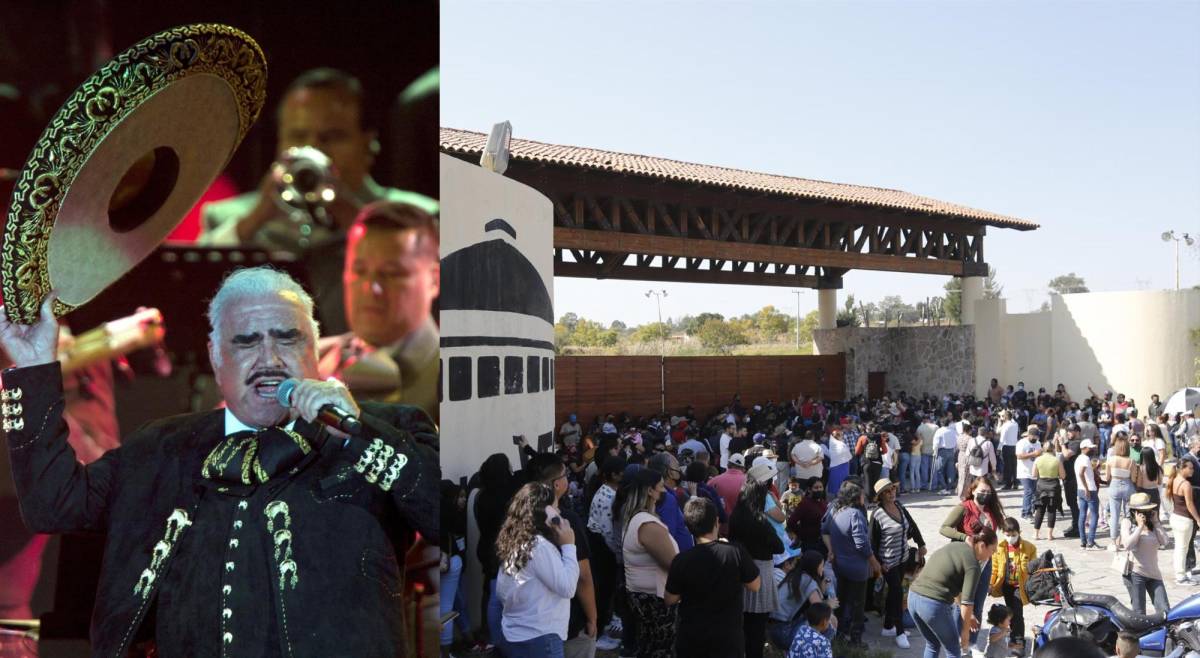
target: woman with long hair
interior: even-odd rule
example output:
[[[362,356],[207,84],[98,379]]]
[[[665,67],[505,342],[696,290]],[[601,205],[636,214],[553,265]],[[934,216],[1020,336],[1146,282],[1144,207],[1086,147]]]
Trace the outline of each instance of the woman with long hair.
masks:
[[[1122,548],[1128,551],[1130,562],[1129,570],[1122,577],[1129,594],[1133,610],[1138,614],[1145,614],[1146,597],[1148,593],[1157,613],[1164,614],[1170,606],[1158,562],[1158,550],[1167,544],[1167,537],[1157,519],[1157,505],[1147,493],[1134,493],[1129,502],[1129,517],[1121,520],[1121,532],[1119,536]]]
[[[981,574],[980,563],[989,565],[998,544],[997,534],[992,527],[983,526],[960,541],[954,541],[932,553],[925,567],[909,589],[908,609],[926,642],[925,658],[937,658],[943,649],[949,658],[961,658],[975,642],[968,637],[971,628],[978,629],[981,617],[980,607],[972,596],[981,582],[987,585],[988,579]],[[953,607],[957,597],[961,611],[956,615]]]
[[[665,585],[670,565],[678,551],[678,546],[665,525],[655,512],[658,501],[666,493],[661,474],[651,469],[639,468],[631,475],[620,509],[620,524],[625,582],[631,612],[637,617],[636,637],[638,658],[668,658],[672,655],[675,635],[673,606],[668,607],[664,599]]]
[[[1130,455],[1130,442],[1125,432],[1117,431],[1114,436],[1111,450],[1104,465],[1109,483],[1108,490],[1109,503],[1108,507],[1111,545],[1111,551],[1115,549],[1121,519],[1125,514],[1125,508],[1134,491],[1134,478],[1137,467]]]
[[[509,658],[561,658],[567,636],[571,599],[575,593],[579,575],[579,568],[571,525],[553,508],[554,492],[549,486],[537,482],[527,484],[514,495],[495,544],[496,554],[500,562],[496,593],[503,607],[501,627],[507,645]]]
[[[475,498],[474,513],[480,534],[476,550],[476,556],[483,570],[483,600],[486,604],[481,606],[486,626],[492,643],[503,646],[504,640],[501,628],[500,604],[495,592],[499,567],[499,561],[493,548],[500,529],[504,521],[508,504],[517,488],[508,457],[502,453],[495,453],[487,458],[480,467],[479,478],[480,487]]]
[[[1142,462],[1136,473],[1135,487],[1138,492],[1147,494],[1156,506],[1161,505],[1161,495],[1160,488],[1162,484],[1162,469],[1155,450],[1147,449],[1142,452]]]
[[[993,481],[989,475],[974,479],[964,490],[961,500],[949,513],[943,523],[940,534],[954,541],[965,541],[985,528],[992,530],[994,534],[1002,529],[1005,515]],[[989,560],[983,567],[972,602],[976,610],[982,610],[988,591],[988,585],[991,575],[991,564]],[[978,628],[970,630],[970,642],[974,643],[978,634]]]
[[[768,627],[768,634],[773,645],[781,649],[789,647],[798,627],[804,623],[804,613],[812,603],[826,603],[835,609],[837,602],[829,590],[829,584],[825,573],[827,565],[824,555],[817,550],[808,550],[797,557],[786,561],[775,568],[774,575],[779,605],[770,615],[771,622]],[[834,617],[826,634],[831,639],[836,632],[836,617]]]
[[[602,634],[612,618],[617,582],[620,578],[619,557],[621,550],[621,537],[615,533],[613,518],[616,493],[626,465],[625,459],[608,455],[596,476],[600,483],[594,492],[588,504],[589,513],[586,526],[590,554],[589,562],[594,582],[598,632]],[[597,638],[597,644],[603,644],[604,649],[612,649],[613,640],[606,636]]]
[[[729,528],[729,541],[742,545],[750,555],[758,569],[762,582],[771,582],[774,576],[773,555],[784,552],[784,546],[766,513],[767,500],[770,495],[769,486],[775,470],[772,464],[761,464],[751,468],[743,485],[730,517]],[[768,616],[778,607],[777,590],[772,587],[761,587],[755,592],[745,591],[743,605],[743,626],[746,658],[760,658],[763,654]]]
[[[823,523],[822,535],[828,547],[837,582],[837,597],[839,601],[839,635],[852,645],[862,646],[863,617],[868,579],[880,574],[880,566],[871,547],[867,520],[865,514],[865,496],[860,486],[853,482],[845,482],[842,486]]]
[[[1192,530],[1200,520],[1200,515],[1193,497],[1193,491],[1190,480],[1194,473],[1195,463],[1192,459],[1180,459],[1166,486],[1172,505],[1170,524],[1174,538],[1174,550],[1173,563],[1177,584],[1197,584],[1187,572],[1186,558],[1191,539]]]

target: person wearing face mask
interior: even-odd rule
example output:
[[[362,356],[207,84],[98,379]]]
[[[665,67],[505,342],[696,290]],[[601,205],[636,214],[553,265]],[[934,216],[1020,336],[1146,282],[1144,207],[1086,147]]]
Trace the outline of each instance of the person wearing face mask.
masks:
[[[1019,521],[1009,516],[1003,522],[1003,538],[992,558],[989,588],[992,596],[1003,597],[1006,605],[1012,615],[1010,624],[1009,649],[1024,655],[1024,622],[1023,607],[1029,603],[1025,585],[1030,573],[1029,564],[1037,555],[1035,545],[1021,538]]]
[[[950,511],[943,523],[940,534],[954,541],[966,541],[968,537],[985,528],[995,531],[1001,528],[1005,514],[996,492],[995,484],[990,477],[985,476],[976,479],[964,490],[961,502]],[[987,585],[991,576],[991,562],[982,565],[982,573],[972,600],[975,610],[981,610],[987,594]],[[972,629],[970,639],[973,644],[978,634],[978,627]]]
[[[887,587],[882,633],[882,637],[894,637],[898,647],[902,649],[911,648],[902,623],[902,591],[903,563],[909,549],[910,539],[918,545],[918,558],[923,558],[926,552],[925,543],[919,529],[909,513],[896,498],[897,486],[888,480],[879,480],[875,485],[877,507],[871,514],[869,528],[872,548],[882,570],[882,575]]]
[[[826,490],[819,477],[813,477],[806,482],[804,495],[790,515],[787,522],[787,529],[796,536],[796,542],[800,548],[806,551],[814,550],[826,555],[826,548],[820,536],[820,525],[826,513],[827,507]]]

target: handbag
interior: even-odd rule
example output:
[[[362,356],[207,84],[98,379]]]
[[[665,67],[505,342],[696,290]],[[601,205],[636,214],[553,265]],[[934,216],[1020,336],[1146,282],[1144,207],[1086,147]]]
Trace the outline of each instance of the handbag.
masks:
[[[1111,561],[1111,568],[1121,576],[1128,576],[1132,570],[1132,559],[1129,551],[1124,546],[1118,546]]]

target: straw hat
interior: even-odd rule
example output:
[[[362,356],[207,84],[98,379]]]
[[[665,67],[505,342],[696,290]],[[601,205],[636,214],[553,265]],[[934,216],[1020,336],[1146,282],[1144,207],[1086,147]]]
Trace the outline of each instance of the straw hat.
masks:
[[[1129,509],[1134,510],[1146,510],[1153,509],[1157,506],[1152,500],[1149,494],[1140,492],[1132,495],[1129,500],[1128,505]]]
[[[890,487],[897,486],[889,479],[879,479],[874,485],[874,491],[876,496],[877,496]]]
[[[115,58],[87,80],[67,99],[37,142],[15,186],[0,250],[0,285],[9,319],[26,324],[36,321],[41,303],[53,288],[60,295],[53,312],[60,316],[87,302],[143,260],[178,225],[223,168],[258,115],[265,100],[266,66],[262,51],[252,38],[236,29],[215,23],[172,28],[143,40]]]

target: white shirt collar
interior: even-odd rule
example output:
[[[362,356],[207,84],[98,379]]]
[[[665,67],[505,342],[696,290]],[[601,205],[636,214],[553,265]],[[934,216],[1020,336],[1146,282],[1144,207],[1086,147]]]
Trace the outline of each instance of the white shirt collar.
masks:
[[[247,425],[238,419],[227,406],[225,409],[224,422],[225,436],[244,431],[256,431],[260,428],[255,428]],[[285,429],[292,430],[296,421],[294,420],[285,425]]]

